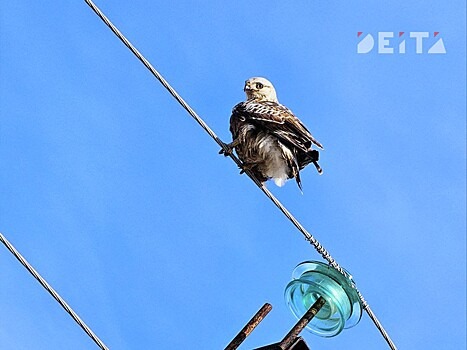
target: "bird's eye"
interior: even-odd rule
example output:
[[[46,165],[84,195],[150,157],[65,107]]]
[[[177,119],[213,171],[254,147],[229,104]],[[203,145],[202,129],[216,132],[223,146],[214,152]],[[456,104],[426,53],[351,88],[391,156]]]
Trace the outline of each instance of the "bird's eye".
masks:
[[[262,83],[256,83],[256,88],[258,89],[262,89],[264,87]]]

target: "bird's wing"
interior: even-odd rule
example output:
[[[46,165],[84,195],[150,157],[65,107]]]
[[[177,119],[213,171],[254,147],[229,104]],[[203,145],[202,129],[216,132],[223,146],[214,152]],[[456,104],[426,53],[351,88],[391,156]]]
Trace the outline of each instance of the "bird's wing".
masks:
[[[291,144],[305,152],[314,144],[323,150],[323,147],[311,134],[305,126],[287,107],[275,102],[263,102],[247,101],[237,105],[234,109],[234,111],[248,120],[257,125],[263,127],[287,144]]]

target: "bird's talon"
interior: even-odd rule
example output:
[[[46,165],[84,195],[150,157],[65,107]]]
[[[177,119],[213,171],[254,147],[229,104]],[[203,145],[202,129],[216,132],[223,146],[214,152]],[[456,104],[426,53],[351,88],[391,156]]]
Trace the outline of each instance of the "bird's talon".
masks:
[[[233,152],[233,147],[232,147],[228,144],[224,144],[225,148],[222,148],[219,152],[219,154],[222,154],[227,157],[228,156],[230,156]]]
[[[229,150],[221,149],[219,152],[219,154],[221,154],[227,157],[228,156],[232,154],[232,150],[230,148]]]
[[[255,163],[243,163],[240,169],[241,169],[240,175],[241,174],[245,173],[245,171],[249,170],[251,171],[255,165]]]

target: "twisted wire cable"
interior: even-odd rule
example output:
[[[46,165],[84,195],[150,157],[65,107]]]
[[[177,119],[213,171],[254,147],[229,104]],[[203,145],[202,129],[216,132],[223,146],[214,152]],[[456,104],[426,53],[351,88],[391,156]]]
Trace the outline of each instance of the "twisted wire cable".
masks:
[[[242,163],[232,152],[228,152],[228,148],[214,132],[204,121],[183,99],[151,64],[130,42],[113,24],[91,0],[84,0],[97,15],[124,44],[143,64],[168,91],[196,121],[214,140],[239,167],[242,168]],[[257,179],[249,169],[244,169],[244,171],[250,178],[262,191],[305,237],[305,238],[330,265],[347,278],[351,278],[348,274],[335,260],[329,253],[300,223],[276,197]],[[365,310],[392,350],[397,350],[395,345],[363,297],[354,284],[354,286],[359,296],[363,309]]]
[[[33,276],[37,280],[62,307],[74,320],[95,343],[103,350],[109,350],[107,347],[99,338],[74,311],[66,302],[48,283],[30,264],[15,248],[6,238],[0,231],[0,240],[6,247],[16,258]]]

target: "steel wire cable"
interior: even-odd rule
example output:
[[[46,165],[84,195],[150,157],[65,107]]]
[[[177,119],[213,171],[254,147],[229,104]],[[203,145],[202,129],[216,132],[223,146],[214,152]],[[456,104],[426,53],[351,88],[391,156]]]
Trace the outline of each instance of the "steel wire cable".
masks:
[[[75,321],[94,342],[103,350],[109,350],[108,348],[91,329],[76,313],[68,304],[50,285],[32,266],[16,249],[6,238],[1,232],[0,235],[0,240],[6,247],[16,258],[33,276],[62,307]]]

